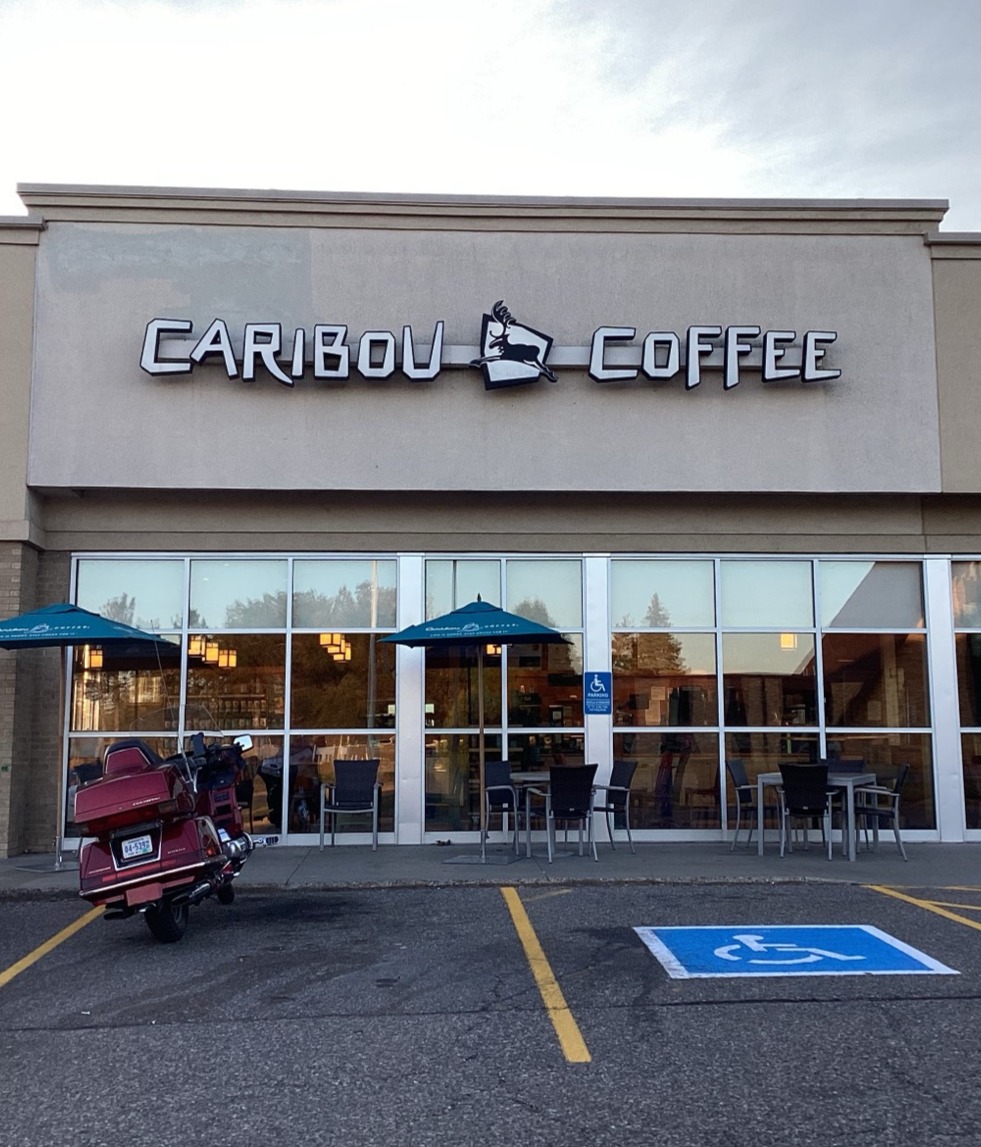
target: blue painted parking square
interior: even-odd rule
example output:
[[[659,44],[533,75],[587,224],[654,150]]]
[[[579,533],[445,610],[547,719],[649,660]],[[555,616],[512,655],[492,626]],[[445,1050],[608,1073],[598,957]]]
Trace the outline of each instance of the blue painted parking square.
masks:
[[[637,934],[673,979],[688,978],[832,975],[960,974],[942,963],[870,925],[739,925],[723,927],[635,927]]]

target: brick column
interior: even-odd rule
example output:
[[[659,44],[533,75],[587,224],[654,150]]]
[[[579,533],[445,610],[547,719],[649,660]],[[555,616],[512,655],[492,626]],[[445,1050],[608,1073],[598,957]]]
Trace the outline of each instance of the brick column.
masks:
[[[29,651],[0,651],[0,856],[52,851],[56,832],[61,748],[59,721],[60,651],[55,648]],[[23,543],[5,542],[0,543],[0,617],[10,617],[51,602],[67,600],[69,554],[39,555],[34,548]]]

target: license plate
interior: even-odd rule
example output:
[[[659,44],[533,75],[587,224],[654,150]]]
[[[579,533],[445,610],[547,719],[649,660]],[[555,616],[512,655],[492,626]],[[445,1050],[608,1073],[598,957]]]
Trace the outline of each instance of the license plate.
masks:
[[[146,834],[136,837],[125,839],[121,842],[122,859],[127,860],[153,854],[154,850],[150,834]]]

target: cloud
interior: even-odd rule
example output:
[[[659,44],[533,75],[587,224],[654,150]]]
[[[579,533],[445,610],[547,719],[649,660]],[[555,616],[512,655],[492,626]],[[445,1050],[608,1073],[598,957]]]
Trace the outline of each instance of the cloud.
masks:
[[[0,138],[0,213],[21,210],[12,190],[16,181],[417,192],[634,196],[950,197],[949,227],[981,229],[981,192],[974,186],[981,100],[981,8],[949,0],[673,0],[497,0],[492,6],[451,0],[170,0],[0,0],[0,95],[5,111]]]

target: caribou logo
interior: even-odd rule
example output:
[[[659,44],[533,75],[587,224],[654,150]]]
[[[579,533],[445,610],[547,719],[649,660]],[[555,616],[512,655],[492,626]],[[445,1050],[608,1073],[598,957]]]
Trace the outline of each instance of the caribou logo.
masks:
[[[517,324],[502,299],[492,306],[491,315],[484,313],[481,337],[481,357],[471,361],[470,365],[482,368],[486,390],[512,386],[534,381],[541,375],[554,382],[557,378],[545,362],[553,343],[552,338],[521,324]]]

